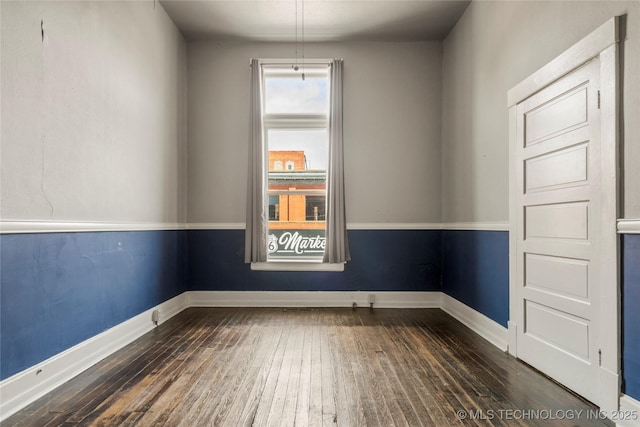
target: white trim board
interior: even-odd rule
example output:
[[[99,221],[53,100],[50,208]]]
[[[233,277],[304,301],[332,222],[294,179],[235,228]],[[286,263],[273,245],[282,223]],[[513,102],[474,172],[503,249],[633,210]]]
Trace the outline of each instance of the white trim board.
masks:
[[[21,234],[44,233],[73,232],[131,231],[194,230],[245,230],[245,223],[139,223],[63,221],[24,221],[2,220],[0,224],[0,234]],[[509,231],[510,227],[509,223],[503,222],[459,222],[455,223],[349,223],[346,227],[350,230],[467,230],[490,231]],[[617,223],[619,233],[630,234],[640,234],[640,219],[619,219]]]
[[[307,262],[301,261],[292,261],[288,262],[284,261],[258,262],[252,262],[250,266],[251,270],[256,271],[315,271],[338,272],[343,272],[345,263],[325,263],[320,260],[316,262],[312,261]]]
[[[140,231],[181,230],[185,229],[185,225],[178,223],[136,223],[102,222],[62,221],[12,221],[4,220],[0,222],[0,234],[17,234],[50,233],[83,232],[130,231]]]
[[[442,295],[441,291],[421,292],[335,291],[186,291],[189,307],[351,307],[354,302],[360,307],[369,307],[368,298],[369,294],[375,294],[374,308],[442,308]]]
[[[21,234],[44,233],[131,231],[189,230],[245,230],[245,223],[170,223],[159,222],[139,223],[113,222],[87,221],[60,221],[38,220],[1,220],[0,225],[0,234]],[[460,230],[509,231],[509,223],[505,222],[453,222],[449,223],[347,223],[347,230]]]
[[[188,230],[216,230],[220,229],[237,230],[243,230],[247,227],[245,223],[187,223],[185,227]]]
[[[350,230],[437,230],[442,229],[442,223],[347,223],[347,229]]]
[[[617,223],[617,229],[619,234],[640,234],[640,219],[619,219]]]
[[[152,314],[153,310],[160,310],[160,324],[187,308],[194,307],[352,307],[353,301],[360,307],[369,307],[369,294],[375,294],[374,308],[440,308],[501,349],[505,348],[506,332],[501,330],[499,325],[461,303],[439,291],[416,292],[338,291],[333,292],[315,291],[284,291],[280,292],[268,291],[189,291],[179,295],[79,344],[0,382],[0,422],[44,395],[153,329]]]
[[[456,230],[479,231],[510,231],[510,224],[507,222],[464,222],[460,223],[442,223],[442,230]]]
[[[442,304],[441,309],[462,323],[476,333],[503,351],[508,351],[508,329],[447,294],[442,293]]]
[[[153,329],[152,314],[154,310],[160,310],[160,324],[187,308],[187,299],[184,293],[169,300],[111,328],[15,375],[0,382],[0,422],[13,414],[105,358]]]
[[[573,70],[595,57],[605,50],[619,41],[618,33],[619,18],[615,17],[610,19],[588,35],[530,76],[507,92],[507,107],[513,106],[555,81],[566,74],[567,70]]]
[[[620,405],[617,418],[622,418],[622,420],[616,422],[616,426],[625,427],[636,427],[640,426],[640,401],[636,400],[630,396],[622,394],[620,398]],[[611,414],[607,414],[611,418]]]
[[[347,223],[347,230],[440,230],[444,229],[459,230],[475,230],[498,231],[509,231],[509,222],[465,222],[437,223],[395,223],[385,222],[383,223]],[[245,229],[245,223],[190,223],[186,225],[186,229],[193,230],[220,229]]]

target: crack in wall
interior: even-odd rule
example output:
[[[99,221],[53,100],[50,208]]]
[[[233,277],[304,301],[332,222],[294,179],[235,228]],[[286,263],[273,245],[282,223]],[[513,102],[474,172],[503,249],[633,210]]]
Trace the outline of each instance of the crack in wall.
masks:
[[[49,198],[45,189],[45,175],[46,153],[46,137],[43,129],[41,137],[41,172],[40,187],[43,197],[49,206],[50,208],[50,217],[54,217],[54,206]],[[40,27],[42,46],[43,50],[42,55],[42,104],[44,108],[46,78],[45,67],[45,60],[44,49],[46,45],[46,39],[44,18],[42,18]],[[43,127],[46,119],[46,110],[43,108],[41,115],[41,126]]]

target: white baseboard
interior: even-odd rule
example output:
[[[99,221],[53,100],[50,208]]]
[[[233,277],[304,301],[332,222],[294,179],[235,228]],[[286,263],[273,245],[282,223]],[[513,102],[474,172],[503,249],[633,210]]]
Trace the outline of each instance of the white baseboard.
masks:
[[[502,350],[507,352],[508,346],[508,330],[504,327],[480,313],[459,301],[443,293],[442,294],[442,305],[441,309],[452,316],[478,334]]]
[[[47,360],[0,382],[0,422],[8,417],[106,357],[153,329],[151,314],[153,310],[160,309],[160,324],[188,307],[351,307],[354,302],[361,307],[369,307],[369,294],[375,295],[374,308],[440,308],[502,350],[507,351],[509,339],[508,329],[453,298],[439,291],[423,292],[407,292],[347,291],[343,292],[303,291],[188,291],[138,315]],[[636,409],[638,402],[626,397],[623,404]],[[626,427],[638,424],[622,424]]]
[[[603,366],[598,367],[598,381],[599,385],[597,393],[598,404],[601,410],[610,413],[619,409],[620,397],[620,374],[611,371]],[[611,419],[615,421],[610,415]]]
[[[437,291],[429,292],[412,292],[342,291],[191,291],[186,292],[189,306],[196,307],[351,307],[354,302],[361,307],[369,307],[368,298],[370,294],[375,295],[374,308],[440,308],[442,304],[441,292]]]
[[[508,351],[512,356],[517,357],[517,324],[510,320],[508,323]]]
[[[166,321],[187,307],[187,299],[184,293],[119,324],[81,343],[0,382],[0,422],[13,414],[118,350],[140,337],[154,328],[151,315],[152,311],[156,310],[160,311],[159,323]]]
[[[619,417],[624,419],[616,421],[616,425],[622,427],[640,427],[640,401],[636,400],[628,395],[622,395],[620,398]]]

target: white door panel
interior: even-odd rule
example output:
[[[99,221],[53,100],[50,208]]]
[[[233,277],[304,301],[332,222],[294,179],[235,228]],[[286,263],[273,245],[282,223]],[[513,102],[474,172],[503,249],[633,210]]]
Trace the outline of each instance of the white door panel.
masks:
[[[526,254],[530,253],[535,254],[544,254],[549,256],[558,257],[582,259],[591,259],[591,255],[593,251],[591,246],[587,243],[583,244],[579,244],[569,241],[563,241],[552,239],[546,241],[543,239],[530,239],[520,245],[519,244],[520,254]],[[524,268],[524,264],[518,268],[519,271]],[[526,282],[520,282],[520,286]]]
[[[525,161],[525,191],[539,190],[559,186],[564,186],[575,183],[578,184],[587,179],[587,144],[571,147],[540,156],[529,159]]]
[[[530,288],[537,288],[569,297],[585,299],[589,298],[588,267],[588,261],[586,260],[567,258],[555,256],[542,255],[527,253],[525,255],[525,264],[526,278],[525,287]]]
[[[589,188],[584,185],[577,186],[566,185],[559,188],[557,187],[547,189],[543,192],[536,191],[521,195],[524,206],[532,206],[548,204],[552,204],[570,202],[581,202],[589,199]]]
[[[524,149],[524,153],[527,159],[532,159],[539,156],[576,145],[590,141],[589,140],[590,128],[585,125],[579,127],[566,132]]]
[[[544,306],[555,309],[560,312],[573,315],[583,319],[590,319],[592,310],[590,302],[584,299],[570,297],[568,296],[533,287],[525,287],[522,293],[524,300],[528,302],[534,301]]]
[[[525,309],[527,320],[525,327],[525,333],[534,338],[550,346],[558,348],[563,352],[575,357],[583,360],[589,366],[589,355],[590,351],[589,346],[589,321],[578,316],[572,315],[557,309],[530,301],[526,302]]]
[[[525,239],[538,237],[539,238],[588,239],[588,202],[573,202],[571,203],[560,203],[525,207],[525,219],[524,223],[525,235]]]
[[[536,143],[542,139],[556,134],[586,123],[588,118],[587,109],[587,88],[582,86],[554,99],[552,99],[541,105],[525,113],[525,125],[527,130],[525,147]]]

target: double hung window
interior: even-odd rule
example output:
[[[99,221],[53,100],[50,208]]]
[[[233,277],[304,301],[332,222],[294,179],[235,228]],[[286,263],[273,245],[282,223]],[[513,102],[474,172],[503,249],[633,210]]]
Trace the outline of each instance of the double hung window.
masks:
[[[252,269],[281,270],[313,270],[342,271],[345,263],[350,260],[346,223],[343,146],[342,71],[344,62],[339,59],[307,63],[301,71],[281,61],[268,62],[252,58],[251,65],[249,146],[249,162],[247,186],[247,208],[245,242],[245,262],[250,263]]]
[[[327,175],[329,140],[329,64],[304,65],[304,79],[301,70],[294,70],[290,64],[262,64],[262,107],[263,139],[267,156],[265,210],[268,214],[267,237],[267,261],[322,261],[325,249]]]

